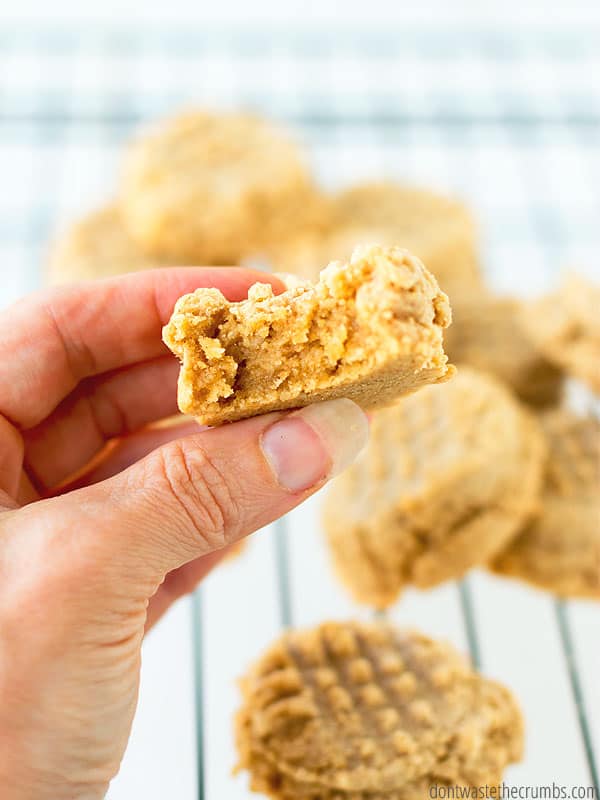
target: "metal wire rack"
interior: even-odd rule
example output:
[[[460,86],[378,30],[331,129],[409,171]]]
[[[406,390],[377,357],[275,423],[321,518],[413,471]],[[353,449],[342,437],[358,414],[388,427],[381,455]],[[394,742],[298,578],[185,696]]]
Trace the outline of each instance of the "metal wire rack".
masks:
[[[45,242],[57,227],[109,196],[114,189],[120,148],[137,124],[190,104],[253,108],[292,126],[305,141],[315,169],[325,186],[334,186],[368,177],[393,177],[458,194],[472,206],[481,221],[483,261],[491,286],[527,296],[548,288],[565,264],[597,271],[600,252],[600,32],[550,29],[524,34],[503,30],[418,28],[320,31],[147,28],[96,29],[0,29],[0,164],[6,191],[0,194],[1,303],[5,304],[40,284]],[[230,721],[238,699],[233,679],[284,626],[313,624],[325,618],[368,617],[369,611],[352,605],[332,577],[320,532],[318,498],[256,536],[242,556],[215,571],[191,601],[181,602],[145,645],[140,705],[124,767],[110,790],[110,798],[237,800],[250,796],[244,779],[230,777],[235,760]],[[598,787],[600,760],[600,613],[596,603],[560,602],[516,583],[475,571],[465,581],[422,593],[408,591],[388,614],[392,619],[455,642],[479,668],[515,689],[528,722],[526,759],[506,775],[510,784]],[[576,386],[571,393],[574,404],[592,404]]]

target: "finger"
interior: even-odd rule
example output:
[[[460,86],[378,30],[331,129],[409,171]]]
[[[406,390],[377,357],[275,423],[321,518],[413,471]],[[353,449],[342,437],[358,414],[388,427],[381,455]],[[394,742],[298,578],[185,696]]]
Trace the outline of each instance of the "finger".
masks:
[[[40,499],[40,495],[25,472],[22,470],[16,497],[17,505],[19,507],[32,503]]]
[[[138,583],[161,581],[168,572],[239,540],[289,511],[350,462],[365,444],[369,429],[363,411],[350,400],[342,399],[309,406],[291,414],[271,414],[203,431],[165,444],[125,471],[105,481],[39,504],[43,509],[45,526],[59,527],[66,537],[76,536],[79,553],[91,552],[95,569],[119,570],[119,581]]]
[[[18,491],[23,461],[24,445],[22,437],[18,430],[0,415],[0,491],[14,500]],[[1,498],[0,504],[3,504]]]
[[[148,606],[145,630],[150,630],[178,599],[193,592],[210,571],[221,562],[226,555],[231,551],[231,547],[227,547],[209,554],[193,561],[168,574],[156,593],[151,599]]]
[[[182,417],[182,421],[167,427],[155,427],[136,432],[114,443],[101,460],[95,461],[90,470],[83,473],[71,484],[61,487],[61,493],[67,492],[97,483],[113,476],[121,472],[167,442],[197,433],[201,428],[197,422]]]
[[[278,289],[283,289],[281,282],[265,273],[235,268],[168,268],[148,271],[44,291],[17,303],[0,317],[0,362],[3,372],[0,387],[0,413],[21,428],[32,427],[40,422],[85,378],[162,355],[167,352],[161,338],[161,328],[168,320],[178,297],[199,287],[218,287],[231,301],[246,298],[248,287],[258,281],[268,282]]]
[[[108,440],[127,435],[151,423],[177,413],[176,388],[179,365],[173,356],[164,356],[123,369],[86,379],[40,424],[22,433],[25,443],[25,461],[29,473],[40,490],[45,492],[63,482],[86,465],[105,445]]]

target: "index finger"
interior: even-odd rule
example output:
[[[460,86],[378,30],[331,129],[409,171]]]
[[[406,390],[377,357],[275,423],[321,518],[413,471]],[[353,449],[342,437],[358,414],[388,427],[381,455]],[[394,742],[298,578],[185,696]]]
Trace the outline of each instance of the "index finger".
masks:
[[[282,282],[267,273],[237,268],[192,268],[158,269],[43,291],[19,302],[0,315],[0,362],[2,373],[0,384],[0,413],[21,428],[28,428],[41,422],[84,378],[155,357],[167,351],[161,339],[161,327],[168,321],[176,301],[181,295],[201,287],[218,287],[231,302],[244,299],[250,286],[259,281],[271,283],[276,291],[284,289]]]

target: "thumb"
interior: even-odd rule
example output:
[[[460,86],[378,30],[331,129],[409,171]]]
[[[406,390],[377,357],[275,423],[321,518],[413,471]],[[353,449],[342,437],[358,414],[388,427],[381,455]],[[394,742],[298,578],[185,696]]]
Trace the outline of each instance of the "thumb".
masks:
[[[270,414],[199,432],[163,445],[121,473],[105,481],[54,499],[54,511],[77,519],[78,537],[84,531],[92,531],[94,558],[105,556],[113,563],[123,564],[128,575],[142,575],[160,580],[168,572],[194,559],[233,543],[286,513],[350,463],[365,445],[368,435],[368,423],[362,410],[347,398],[312,405],[288,414]]]

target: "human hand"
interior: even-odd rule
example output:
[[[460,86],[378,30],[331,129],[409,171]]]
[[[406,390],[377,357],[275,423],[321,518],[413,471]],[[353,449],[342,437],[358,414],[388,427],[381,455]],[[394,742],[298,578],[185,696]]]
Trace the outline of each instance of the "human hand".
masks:
[[[187,421],[172,427],[147,427],[176,412],[177,363],[161,342],[161,329],[179,296],[200,286],[216,286],[231,300],[243,299],[250,285],[266,275],[236,269],[182,269],[172,268],[44,292],[22,301],[0,316],[0,784],[4,800],[93,800],[103,797],[125,751],[137,698],[143,632],[180,596],[192,590],[230,545],[293,508],[353,459],[366,441],[367,427],[363,412],[348,399],[319,404],[291,413],[274,413],[209,430]]]

